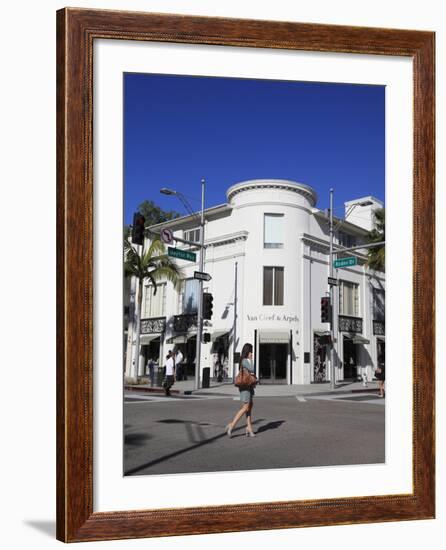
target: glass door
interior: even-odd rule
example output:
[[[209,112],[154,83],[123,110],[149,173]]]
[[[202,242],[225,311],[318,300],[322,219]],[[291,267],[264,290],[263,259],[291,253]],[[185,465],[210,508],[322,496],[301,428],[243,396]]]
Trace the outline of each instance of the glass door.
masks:
[[[286,383],[288,355],[288,344],[259,344],[259,378],[261,383],[271,383],[275,384],[282,383]]]

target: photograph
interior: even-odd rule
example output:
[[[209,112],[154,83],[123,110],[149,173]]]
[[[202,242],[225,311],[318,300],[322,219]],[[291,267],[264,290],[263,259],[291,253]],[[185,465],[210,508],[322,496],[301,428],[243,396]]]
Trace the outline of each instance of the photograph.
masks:
[[[57,538],[66,542],[189,535],[424,519],[435,517],[434,326],[434,131],[435,35],[433,31],[313,23],[66,8],[57,12]]]
[[[386,463],[385,310],[386,86],[360,84],[125,72],[123,78],[123,395],[123,476],[135,476],[352,465]]]
[[[446,528],[446,386],[441,342],[446,321],[446,204],[445,107],[435,97],[446,97],[446,22],[440,2],[326,0],[262,2],[183,0],[78,0],[73,6],[54,1],[4,4],[2,126],[4,137],[2,215],[5,243],[3,277],[3,363],[8,386],[2,397],[2,546],[6,549],[58,550],[63,543],[94,550],[240,550],[301,550],[376,550],[377,546],[439,550]]]

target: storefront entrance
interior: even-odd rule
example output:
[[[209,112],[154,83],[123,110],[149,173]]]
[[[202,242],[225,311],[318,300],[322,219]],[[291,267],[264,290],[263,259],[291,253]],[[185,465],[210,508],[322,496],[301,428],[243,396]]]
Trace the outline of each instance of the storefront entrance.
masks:
[[[287,366],[289,353],[288,348],[288,344],[279,343],[277,344],[265,344],[259,343],[259,379],[261,383],[269,383],[278,384],[287,382]]]
[[[353,342],[353,340],[344,336],[343,343],[343,357],[344,379],[357,379],[358,374],[357,365],[357,346]]]
[[[327,358],[327,335],[319,333],[314,333],[313,348],[313,383],[324,383],[328,381],[327,374]]]
[[[377,338],[377,362],[378,366],[382,368],[384,367],[385,369],[385,340],[380,338]]]

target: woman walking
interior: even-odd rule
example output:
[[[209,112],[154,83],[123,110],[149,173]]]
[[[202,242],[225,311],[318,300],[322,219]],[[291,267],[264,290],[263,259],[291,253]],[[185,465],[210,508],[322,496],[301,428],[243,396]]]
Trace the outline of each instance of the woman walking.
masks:
[[[376,379],[377,377],[378,383],[379,393],[379,397],[384,398],[385,396],[385,366],[386,365],[382,364],[376,369],[375,374]]]
[[[240,395],[240,400],[243,404],[231,422],[226,427],[226,432],[229,437],[232,437],[232,432],[240,418],[245,414],[247,423],[246,432],[246,436],[253,437],[255,436],[252,427],[252,410],[253,406],[254,386],[248,387],[239,387]],[[240,368],[246,369],[254,375],[254,368],[252,360],[253,354],[253,346],[247,342],[243,347],[240,360]]]

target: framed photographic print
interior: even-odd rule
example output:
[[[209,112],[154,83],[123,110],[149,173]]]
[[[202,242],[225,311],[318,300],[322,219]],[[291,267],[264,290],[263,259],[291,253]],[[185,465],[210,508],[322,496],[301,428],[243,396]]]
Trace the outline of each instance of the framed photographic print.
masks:
[[[427,32],[65,8],[57,13],[58,47],[57,133],[58,155],[58,260],[57,413],[58,457],[57,538],[68,542],[434,518],[434,33]]]

